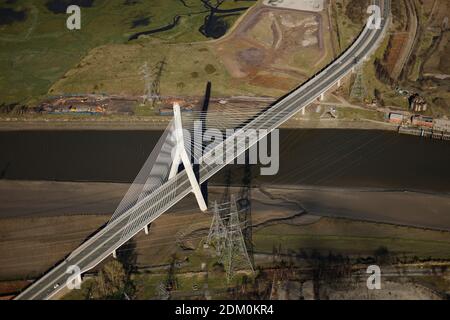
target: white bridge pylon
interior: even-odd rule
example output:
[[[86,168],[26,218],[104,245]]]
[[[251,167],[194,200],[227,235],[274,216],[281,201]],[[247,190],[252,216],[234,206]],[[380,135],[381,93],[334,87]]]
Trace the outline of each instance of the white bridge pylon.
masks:
[[[181,117],[181,111],[180,106],[177,102],[173,104],[174,122],[174,130],[175,144],[172,163],[171,168],[169,175],[169,180],[176,176],[180,163],[182,162],[186,171],[189,180],[192,187],[192,191],[195,196],[201,211],[207,211],[207,206],[204,199],[198,182],[193,170],[193,167],[188,154],[185,148],[184,141],[182,124]]]

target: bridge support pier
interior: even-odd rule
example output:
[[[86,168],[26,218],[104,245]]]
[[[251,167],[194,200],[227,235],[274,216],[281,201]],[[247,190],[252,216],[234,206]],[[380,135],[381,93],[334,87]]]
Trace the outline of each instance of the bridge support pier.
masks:
[[[173,178],[178,172],[178,168],[181,162],[183,163],[186,172],[189,180],[192,187],[192,191],[195,196],[201,211],[207,211],[207,206],[204,199],[198,182],[193,169],[192,164],[189,157],[184,145],[183,131],[182,127],[181,116],[181,112],[180,107],[178,103],[173,103],[174,118],[175,132],[174,132],[176,141],[175,152],[171,168],[169,175],[169,179]]]
[[[82,281],[82,279],[81,274],[77,274],[73,279],[73,281],[76,285],[77,284],[81,285]],[[78,287],[77,287],[78,289],[80,288]]]
[[[116,251],[115,249],[112,253],[113,258],[116,259],[117,259],[117,256]]]
[[[337,87],[340,88],[341,86],[341,79],[339,79],[337,83]]]
[[[320,96],[320,101],[323,101],[325,97],[325,95],[323,92]]]
[[[144,228],[144,231],[147,236],[149,233],[149,227],[147,224]]]

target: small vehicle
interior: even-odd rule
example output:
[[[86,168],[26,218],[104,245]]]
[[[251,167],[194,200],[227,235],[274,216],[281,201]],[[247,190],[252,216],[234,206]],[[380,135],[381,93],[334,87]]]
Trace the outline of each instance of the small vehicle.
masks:
[[[61,284],[57,283],[53,286],[53,289],[57,289],[60,285]]]

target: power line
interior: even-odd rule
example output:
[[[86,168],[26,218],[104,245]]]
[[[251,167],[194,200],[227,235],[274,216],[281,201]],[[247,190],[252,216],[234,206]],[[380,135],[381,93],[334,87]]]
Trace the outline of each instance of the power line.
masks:
[[[151,101],[151,106],[154,107],[156,103],[161,101],[161,94],[160,83],[162,75],[166,65],[166,56],[162,60],[155,64],[151,71],[150,70],[147,62],[145,62],[140,71],[143,76],[144,80],[144,88],[143,103],[144,105],[147,101]]]
[[[353,100],[362,102],[367,96],[367,91],[365,85],[363,74],[363,69],[362,65],[359,65],[356,70],[356,73],[355,80],[352,87],[350,97]]]

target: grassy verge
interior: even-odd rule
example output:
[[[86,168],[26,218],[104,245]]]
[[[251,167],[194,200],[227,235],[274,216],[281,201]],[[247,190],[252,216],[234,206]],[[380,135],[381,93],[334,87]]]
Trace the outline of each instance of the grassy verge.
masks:
[[[346,6],[348,5],[348,1],[344,0],[336,0],[332,5],[333,18],[336,22],[337,29],[339,41],[339,48],[342,53],[353,41],[358,35],[360,33],[363,26],[362,24],[354,23],[347,17],[346,12]]]
[[[377,111],[361,109],[349,108],[339,108],[337,111],[338,117],[339,119],[348,120],[358,121],[359,120],[367,120],[384,121],[384,115],[381,113]]]

